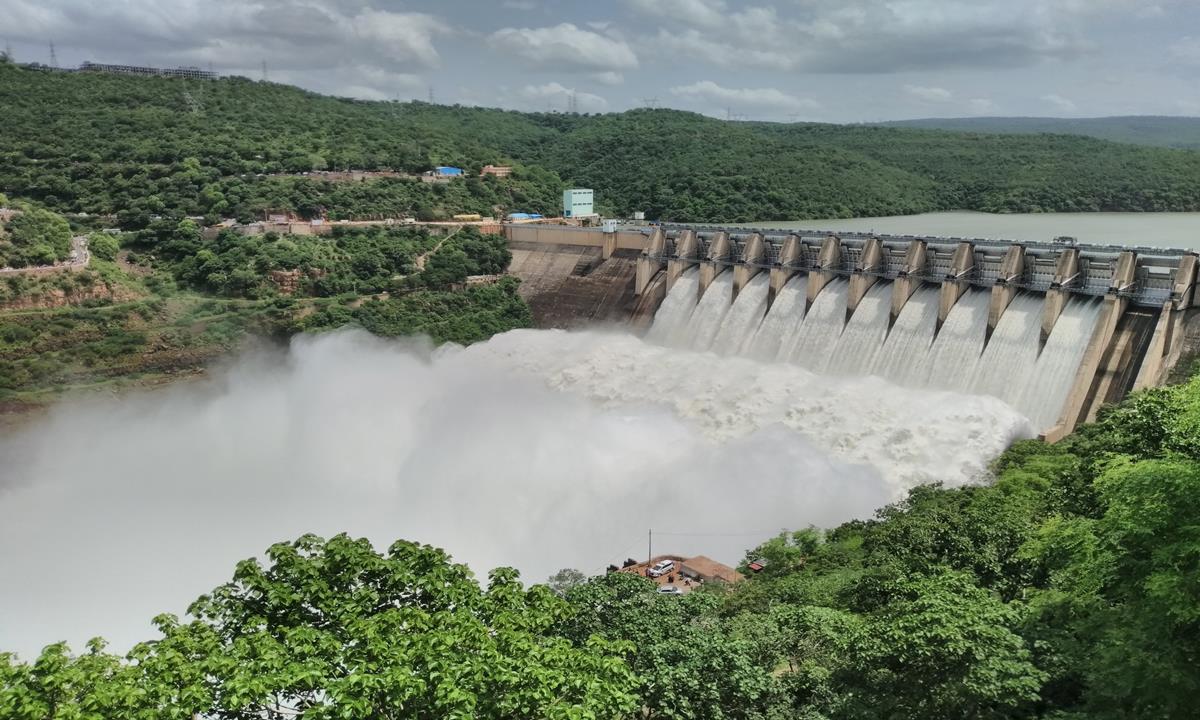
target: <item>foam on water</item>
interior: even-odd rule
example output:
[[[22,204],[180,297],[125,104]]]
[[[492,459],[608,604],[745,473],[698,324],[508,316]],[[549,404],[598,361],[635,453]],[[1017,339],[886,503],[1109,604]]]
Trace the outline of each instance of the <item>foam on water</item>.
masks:
[[[831,357],[831,350],[835,345],[845,326],[846,304],[849,284],[840,278],[829,282],[818,294],[808,311],[791,345],[781,347],[780,359],[790,361],[816,372],[825,371]]]
[[[846,311],[849,286],[844,279],[834,279],[822,290],[805,313],[808,277],[796,276],[783,287],[763,318],[761,307],[767,295],[768,282],[760,275],[753,295],[740,297],[730,310],[720,308],[720,297],[706,295],[702,308],[697,308],[672,344],[795,364],[819,373],[857,377],[875,374],[904,387],[927,388],[990,396],[1004,400],[1031,419],[1036,429],[1045,430],[1056,422],[1098,318],[1099,303],[1075,297],[1069,301],[1044,350],[1038,353],[1043,296],[1022,291],[1011,301],[989,339],[986,331],[991,293],[970,287],[951,309],[941,328],[937,329],[939,288],[930,286],[916,288],[889,330],[892,284],[881,281],[872,286],[847,320]],[[690,286],[674,289],[664,304],[667,318],[675,317]]]
[[[731,308],[733,284],[732,272],[727,270],[716,277],[706,289],[689,321],[687,329],[688,347],[697,350],[705,350],[710,348]]]
[[[876,283],[863,297],[841,334],[832,352],[828,368],[831,373],[842,375],[858,375],[870,373],[874,366],[876,356],[881,350],[887,335],[890,306],[890,285]]]
[[[936,385],[951,390],[967,392],[974,377],[977,364],[984,348],[990,293],[972,288],[967,290],[950,311],[925,360],[926,374],[922,384],[926,386]]]
[[[181,613],[190,601],[230,577],[236,562],[306,532],[367,537],[382,547],[401,537],[442,546],[482,574],[494,566],[515,566],[534,582],[565,566],[592,572],[644,550],[645,529],[681,534],[655,548],[736,563],[746,550],[785,527],[828,526],[869,514],[917,483],[938,481],[954,485],[980,478],[989,459],[1030,428],[1018,414],[996,399],[899,389],[878,378],[823,378],[795,365],[671,349],[623,333],[510,332],[469,348],[429,348],[350,332],[298,338],[287,356],[250,357],[208,380],[112,398],[66,401],[27,428],[0,440],[0,647],[29,657],[48,642],[106,635],[118,651],[154,636],[149,619],[161,612]]]
[[[780,353],[782,347],[792,343],[804,320],[807,286],[807,275],[799,275],[792,278],[782,287],[777,296],[750,342],[747,356],[766,361],[775,360]]]
[[[761,273],[756,276],[741,290],[725,318],[711,346],[712,350],[724,354],[748,353],[750,342],[763,321],[766,310],[769,287],[769,274]]]
[[[699,275],[697,267],[686,269],[677,279],[656,313],[651,327],[645,336],[651,341],[672,346],[686,345],[688,340],[688,324],[696,307],[698,299]]]
[[[938,309],[938,289],[926,287],[915,290],[904,306],[890,331],[882,349],[875,358],[874,373],[907,387],[920,387],[925,381],[927,356],[934,338]]]

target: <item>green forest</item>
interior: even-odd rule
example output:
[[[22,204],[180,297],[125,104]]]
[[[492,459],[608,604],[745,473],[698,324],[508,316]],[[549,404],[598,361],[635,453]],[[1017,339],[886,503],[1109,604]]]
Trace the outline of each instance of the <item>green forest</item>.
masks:
[[[108,654],[99,639],[77,653],[58,643],[35,658],[0,657],[0,716],[8,720],[180,718],[688,718],[922,720],[1037,718],[1058,719],[1193,718],[1200,679],[1200,545],[1194,520],[1200,513],[1200,383],[1199,378],[1185,385],[1140,392],[1057,445],[1021,441],[994,462],[992,483],[960,488],[920,487],[873,518],[828,529],[805,528],[782,534],[745,554],[765,569],[734,585],[705,585],[685,596],[665,595],[638,575],[558,573],[551,584],[525,585],[513,569],[496,569],[483,582],[440,550],[403,540],[380,552],[364,540],[308,536],[275,545],[259,560],[239,562],[229,582],[196,599],[185,619],[165,614],[153,619],[158,633],[123,657]]]
[[[203,81],[35,71],[0,62],[5,131],[0,134],[0,191],[64,212],[104,216],[127,230],[144,229],[158,218],[253,219],[271,211],[343,219],[412,216],[435,220],[458,213],[557,212],[561,191],[568,186],[592,187],[603,212],[624,216],[643,210],[651,220],[724,222],[866,216],[960,209],[999,212],[1200,210],[1200,153],[1130,145],[1068,135],[991,135],[889,127],[729,122],[674,110],[640,110],[604,115],[528,113],[411,102],[370,102],[322,96],[293,87],[238,78]],[[392,170],[412,176],[330,183],[321,170]],[[438,165],[463,167],[465,179],[427,184],[415,176]],[[484,164],[513,164],[510,178],[478,177]]]
[[[468,276],[500,276],[512,258],[501,235],[483,235],[471,226],[437,232],[410,226],[335,227],[329,235],[244,235],[227,230],[206,241],[193,220],[159,220],[137,233],[88,235],[91,263],[82,270],[37,276],[11,274],[0,279],[0,398],[42,403],[64,390],[119,381],[137,382],[201,370],[208,362],[239,347],[251,335],[283,341],[295,334],[356,326],[382,336],[425,335],[437,342],[473,343],[508,330],[533,325],[529,307],[518,294],[515,277],[465,287]],[[64,233],[69,247],[71,231],[65,218],[37,208],[24,211],[0,228],[0,251],[4,236],[26,238],[26,227],[43,227]],[[13,247],[38,247],[21,241]]]
[[[899,127],[912,127],[975,133],[1052,134],[1065,135],[1081,135],[1119,142],[1165,147],[1200,150],[1200,118],[1171,116],[1117,116],[1096,118],[1008,117],[934,118],[885,122],[880,125]]]

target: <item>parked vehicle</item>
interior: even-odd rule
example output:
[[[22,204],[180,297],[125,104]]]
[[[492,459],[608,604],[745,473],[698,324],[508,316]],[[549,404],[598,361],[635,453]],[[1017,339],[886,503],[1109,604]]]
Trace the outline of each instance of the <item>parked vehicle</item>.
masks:
[[[673,560],[661,560],[649,569],[648,574],[649,577],[659,577],[674,570],[675,564]]]
[[[664,585],[658,588],[658,593],[663,594],[681,594],[684,592],[680,588],[674,585]]]

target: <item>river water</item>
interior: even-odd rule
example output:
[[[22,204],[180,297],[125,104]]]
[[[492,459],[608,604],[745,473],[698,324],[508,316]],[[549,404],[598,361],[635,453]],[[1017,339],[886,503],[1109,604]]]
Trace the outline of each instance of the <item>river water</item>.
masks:
[[[1000,239],[1030,242],[1046,242],[1060,236],[1070,236],[1083,243],[1157,247],[1200,250],[1200,213],[1075,213],[997,214],[957,211],[890,217],[793,221],[767,221],[743,225],[750,226],[789,229],[824,230],[889,234]]]

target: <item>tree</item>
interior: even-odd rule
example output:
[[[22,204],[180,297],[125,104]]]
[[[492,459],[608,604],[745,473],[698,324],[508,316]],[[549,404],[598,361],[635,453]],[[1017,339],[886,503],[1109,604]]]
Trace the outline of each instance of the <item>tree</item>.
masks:
[[[561,596],[565,594],[572,588],[586,581],[588,576],[578,570],[571,568],[564,568],[549,577],[547,584],[555,593]]]
[[[249,718],[323,720],[338,718],[614,718],[636,708],[635,679],[622,659],[627,647],[595,637],[574,643],[549,631],[569,612],[569,606],[543,585],[525,589],[515,571],[500,568],[490,575],[487,590],[482,589],[465,566],[453,564],[441,550],[401,541],[381,555],[368,542],[339,535],[327,541],[311,535],[268,549],[268,566],[251,559],[238,564],[233,580],[197,600],[189,609],[195,619],[183,623],[168,614],[155,619],[163,638],[136,646],[127,665],[93,653],[73,660],[57,645],[31,667],[6,661],[0,668],[0,716],[17,720],[210,717],[234,720]]]
[[[465,566],[452,564],[441,550],[405,542],[394,543],[385,555],[376,553],[367,541],[338,536],[327,541],[308,535],[292,543],[275,545],[268,551],[269,567],[252,560],[240,563],[232,581],[197,601],[189,610],[199,619],[189,624],[165,627],[167,648],[179,637],[219,637],[216,665],[204,657],[194,657],[214,678],[212,711],[227,718],[251,714],[283,715],[282,705],[302,711],[305,717],[506,718],[514,715],[547,717],[612,716],[632,708],[632,676],[619,658],[620,647],[600,640],[575,645],[546,631],[568,608],[543,585],[525,591],[514,571],[503,569],[492,572],[487,591],[481,589]]]
[[[977,587],[968,573],[944,571],[899,582],[895,599],[869,617],[849,645],[846,664],[839,669],[837,678],[852,717],[927,720],[967,718],[996,718],[1013,716],[1033,705],[1046,675],[1034,665],[1022,639],[1013,632],[1018,620],[1017,613],[987,591]]]
[[[115,259],[120,247],[116,238],[110,234],[104,233],[93,233],[88,236],[88,249],[95,256],[101,259],[107,260],[111,260]]]
[[[66,259],[71,251],[71,233],[70,226],[64,218],[52,212],[38,208],[31,208],[14,216],[9,222],[9,235],[19,258],[23,264],[38,264]]]
[[[630,666],[640,679],[639,695],[649,718],[750,718],[765,714],[776,690],[768,669],[754,663],[758,649],[754,640],[735,634],[714,612],[721,599],[716,595],[697,591],[680,597],[658,593],[654,584],[644,578],[628,573],[617,572],[592,578],[568,591],[566,598],[576,611],[561,622],[561,633],[575,641],[596,636],[613,641],[627,641],[635,648]]]

